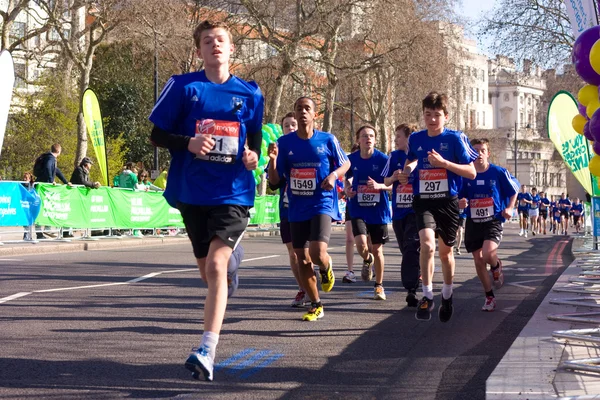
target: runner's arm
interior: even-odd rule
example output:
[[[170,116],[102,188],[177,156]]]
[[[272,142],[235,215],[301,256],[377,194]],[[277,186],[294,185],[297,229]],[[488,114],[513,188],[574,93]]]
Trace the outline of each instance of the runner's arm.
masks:
[[[457,164],[446,160],[445,168],[450,171],[464,178],[469,179],[475,179],[477,174],[474,166],[473,162],[466,164]]]
[[[160,128],[155,125],[151,133],[151,141],[154,146],[159,147],[165,148],[176,151],[183,150],[187,150],[191,137],[184,135],[178,134],[174,134],[166,131]]]

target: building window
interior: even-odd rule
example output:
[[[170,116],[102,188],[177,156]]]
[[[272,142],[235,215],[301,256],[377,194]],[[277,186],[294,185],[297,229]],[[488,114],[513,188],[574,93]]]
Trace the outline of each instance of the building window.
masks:
[[[550,173],[550,180],[549,185],[552,187],[556,186],[555,185],[555,175],[554,173]]]
[[[528,113],[527,118],[527,122],[530,128],[532,125],[532,113]]]
[[[485,91],[486,90],[482,89],[482,94],[481,103],[484,104],[485,104]]]
[[[524,120],[524,116],[522,112],[519,115],[519,120],[520,124],[522,124]]]
[[[23,38],[25,35],[26,28],[26,24],[23,22],[13,22],[13,24],[10,33],[10,37],[13,39],[17,40]]]
[[[472,100],[474,103],[475,99],[475,93],[476,89],[474,88],[472,88],[471,98],[471,102]]]
[[[548,175],[547,173],[543,173],[542,180],[543,178],[542,184],[543,186],[547,186],[548,180]]]
[[[486,126],[485,111],[482,111],[482,125],[485,127]]]
[[[504,95],[504,101],[507,102],[509,101],[509,95],[510,94],[506,93]]]
[[[529,97],[527,102],[528,106],[531,106],[531,98]]]
[[[15,63],[14,65],[15,77],[15,87],[23,89],[27,87],[26,80],[27,79],[26,72],[26,65],[23,63]]]
[[[480,100],[479,96],[480,92],[479,94],[479,89],[477,88],[475,88],[476,94],[476,101],[478,104]]]
[[[476,127],[479,127],[480,123],[479,117],[479,113],[476,113]]]
[[[522,96],[520,96],[520,104],[523,104],[524,102],[524,97]]]
[[[540,186],[540,174],[541,173],[537,172],[535,174],[535,181],[534,183],[536,186]]]

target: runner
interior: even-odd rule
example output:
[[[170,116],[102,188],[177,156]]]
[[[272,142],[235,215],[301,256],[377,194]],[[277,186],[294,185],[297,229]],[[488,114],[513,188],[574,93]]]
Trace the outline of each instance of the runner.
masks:
[[[571,202],[567,195],[563,192],[561,193],[561,197],[558,201],[558,206],[560,210],[561,219],[560,221],[561,235],[567,235],[569,219],[569,211],[572,203]]]
[[[551,203],[552,216],[552,233],[554,234],[558,234],[559,232],[559,228],[561,224],[561,210],[559,204],[559,202],[560,196],[555,196],[555,201]]]
[[[573,213],[573,222],[576,232],[576,233],[580,233],[581,225],[581,220],[583,220],[585,216],[584,217],[584,212],[583,203],[580,203],[580,199],[576,197],[571,208],[571,212]]]
[[[349,156],[351,164],[346,176],[345,189],[346,194],[349,199],[350,213],[352,217],[352,228],[358,253],[364,259],[361,274],[362,280],[368,282],[373,278],[372,269],[374,263],[375,270],[374,300],[386,300],[386,294],[383,286],[384,264],[383,245],[388,241],[388,224],[391,220],[388,193],[390,186],[383,185],[384,177],[380,176],[388,161],[388,156],[375,148],[377,134],[374,127],[367,125],[357,129],[360,149]],[[368,246],[367,235],[371,238],[372,248],[371,253]]]
[[[457,255],[461,255],[461,253],[460,249],[463,241],[465,228],[466,224],[466,220],[467,216],[466,211],[464,208],[459,208],[459,224],[457,232],[457,242],[455,247],[455,251]]]
[[[487,270],[487,264],[491,265],[494,286],[497,290],[503,285],[504,279],[502,268],[502,263],[497,254],[497,248],[502,238],[503,224],[506,220],[511,218],[513,209],[517,196],[518,188],[506,169],[489,163],[489,139],[472,139],[471,144],[479,153],[479,157],[474,164],[478,174],[474,180],[464,180],[460,195],[459,207],[465,208],[469,207],[467,215],[465,239],[466,251],[472,253],[477,274],[484,288],[486,298],[482,311],[494,311],[496,303],[489,272]]]
[[[344,220],[345,228],[345,253],[346,257],[347,269],[343,278],[341,282],[348,283],[356,283],[356,277],[353,269],[354,253],[355,241],[352,229],[352,222],[351,217],[349,211],[349,200],[343,191],[344,195],[344,200],[346,204]],[[356,142],[352,147],[350,154],[358,150],[359,146]]]
[[[520,229],[519,236],[524,236],[526,239],[528,236],[529,210],[532,202],[532,198],[531,194],[527,192],[527,188],[526,185],[522,185],[521,190],[517,197],[518,205],[519,223]]]
[[[282,241],[288,251],[290,266],[298,287],[298,291],[294,299],[291,304],[292,307],[300,307],[310,304],[310,299],[306,293],[300,281],[299,274],[298,260],[292,246],[292,240],[290,230],[290,224],[288,218],[288,210],[287,181],[281,178],[277,185],[272,185],[269,181],[269,186],[271,190],[280,190],[279,208],[280,220],[280,233]],[[290,112],[284,116],[281,123],[283,134],[286,135],[297,130],[298,125],[293,113]],[[268,171],[268,176],[273,176],[276,169],[277,149],[276,143],[270,143],[268,150],[269,160]]]
[[[255,187],[252,171],[257,167],[262,138],[261,131],[264,100],[257,83],[244,81],[229,73],[230,57],[234,49],[230,33],[224,24],[204,21],[194,31],[196,55],[204,60],[204,70],[170,77],[149,118],[154,125],[151,138],[155,145],[168,148],[172,155],[169,174],[169,183],[164,194],[170,205],[180,210],[188,233],[202,278],[209,285],[204,307],[204,333],[199,347],[190,354],[185,364],[197,379],[202,374],[206,380],[212,381],[214,359],[227,303],[228,287],[228,265],[232,252],[240,242],[248,222],[249,210],[254,203]]]
[[[546,235],[547,229],[547,222],[549,209],[551,204],[550,200],[546,196],[546,192],[540,192],[540,199],[539,204],[540,212],[538,223],[538,233],[542,235],[542,227],[543,229],[543,234]]]
[[[455,262],[452,248],[456,243],[456,236],[458,225],[458,204],[457,195],[461,177],[472,179],[477,175],[472,162],[479,156],[471,147],[465,134],[445,128],[445,123],[449,120],[447,95],[431,92],[423,101],[422,105],[427,129],[410,135],[406,164],[399,178],[400,184],[407,185],[411,172],[415,172],[413,187],[414,194],[413,203],[420,240],[420,265],[423,284],[423,296],[419,302],[415,317],[420,320],[430,320],[434,306],[432,281],[434,269],[435,233],[439,234],[438,243],[443,275],[442,299],[438,314],[440,321],[445,322],[449,321],[453,313],[452,290]]]
[[[540,204],[540,197],[537,193],[537,188],[533,187],[531,190],[531,202],[529,212],[529,217],[532,235],[535,236],[538,229],[539,210]]]
[[[385,177],[384,184],[389,185],[393,184],[392,197],[392,208],[393,212],[392,223],[399,249],[402,254],[401,271],[401,280],[404,287],[407,291],[406,302],[408,307],[416,307],[418,303],[417,291],[419,284],[420,267],[419,262],[419,232],[417,227],[416,216],[412,207],[414,173],[409,177],[409,181],[404,185],[399,184],[399,178],[406,160],[406,151],[408,147],[408,138],[417,129],[415,125],[401,124],[395,128],[395,141],[397,150],[392,152],[385,168],[381,174]]]
[[[314,321],[323,317],[324,312],[317,288],[312,262],[319,266],[322,290],[327,293],[333,288],[335,281],[331,258],[327,252],[332,220],[341,220],[336,189],[336,180],[347,172],[350,163],[335,137],[329,133],[314,129],[316,109],[314,100],[307,97],[300,97],[295,103],[294,108],[299,130],[278,138],[277,168],[269,178],[272,184],[277,184],[282,177],[289,182],[288,187],[289,209],[288,213],[293,247],[298,258],[300,282],[311,299],[311,305],[303,320]]]

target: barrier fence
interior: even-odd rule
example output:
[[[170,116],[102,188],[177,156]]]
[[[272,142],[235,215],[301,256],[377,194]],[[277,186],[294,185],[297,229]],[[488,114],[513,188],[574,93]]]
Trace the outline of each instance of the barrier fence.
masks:
[[[0,227],[18,227],[20,233],[35,231],[33,225],[50,227],[59,232],[68,229],[104,230],[109,229],[133,229],[185,228],[179,210],[169,206],[161,192],[157,192],[105,187],[93,189],[82,186],[57,185],[38,183],[31,185],[25,182],[9,181],[0,181]],[[250,225],[274,225],[280,222],[278,208],[279,196],[256,196],[255,205],[250,211]]]

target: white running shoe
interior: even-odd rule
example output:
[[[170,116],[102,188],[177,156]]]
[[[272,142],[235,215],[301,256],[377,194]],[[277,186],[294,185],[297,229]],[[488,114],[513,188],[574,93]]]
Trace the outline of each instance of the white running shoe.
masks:
[[[495,297],[491,296],[486,296],[486,299],[484,304],[482,307],[482,311],[491,312],[495,310],[496,306],[496,302]]]
[[[342,282],[347,283],[355,283],[356,281],[356,277],[353,271],[346,271],[345,275],[342,280]]]
[[[519,233],[519,236],[523,236],[524,232],[524,231],[522,228]]]
[[[526,239],[528,237],[528,233],[529,232],[525,231],[524,236]]]

